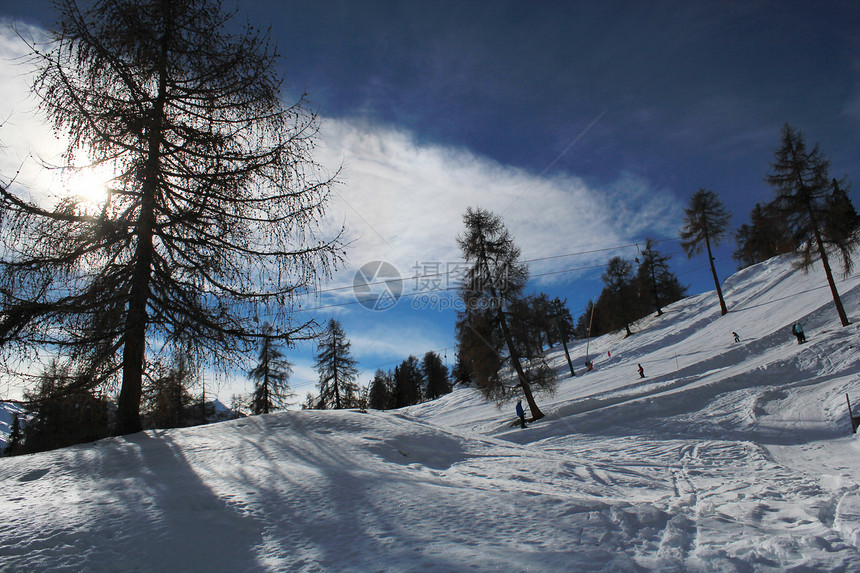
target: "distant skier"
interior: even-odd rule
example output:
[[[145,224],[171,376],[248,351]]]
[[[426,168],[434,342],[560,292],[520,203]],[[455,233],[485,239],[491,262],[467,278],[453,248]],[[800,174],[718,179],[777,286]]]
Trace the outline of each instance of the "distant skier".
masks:
[[[521,428],[526,428],[525,416],[524,415],[524,410],[522,406],[521,401],[518,401],[516,405],[516,413],[520,420]]]
[[[608,351],[607,354],[608,358],[611,358],[611,351]]]
[[[732,334],[734,338],[734,342],[737,343],[740,341],[740,337],[739,336],[736,332],[732,332]]]
[[[795,322],[792,327],[792,334],[794,334],[797,339],[797,343],[800,344],[806,342],[805,334],[804,334],[802,326],[799,322]]]
[[[645,377],[644,372],[644,370],[641,364],[638,364],[638,372],[640,376],[640,378],[644,378]]]

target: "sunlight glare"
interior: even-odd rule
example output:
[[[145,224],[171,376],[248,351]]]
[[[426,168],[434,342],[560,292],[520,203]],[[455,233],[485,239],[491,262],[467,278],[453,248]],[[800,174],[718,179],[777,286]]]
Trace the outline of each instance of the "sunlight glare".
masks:
[[[108,189],[115,174],[108,164],[92,167],[82,168],[71,173],[64,183],[67,194],[78,198],[84,205],[95,207],[100,205],[108,198]]]

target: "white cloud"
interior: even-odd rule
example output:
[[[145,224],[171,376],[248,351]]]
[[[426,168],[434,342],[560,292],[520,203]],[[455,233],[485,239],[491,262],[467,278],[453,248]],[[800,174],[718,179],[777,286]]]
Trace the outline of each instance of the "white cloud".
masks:
[[[485,208],[501,216],[527,260],[642,242],[646,234],[674,234],[681,208],[669,192],[651,189],[647,182],[629,173],[622,174],[615,183],[604,188],[594,188],[576,176],[561,174],[543,177],[481,157],[463,149],[419,143],[408,132],[358,121],[324,119],[320,160],[331,169],[344,162],[343,181],[332,204],[332,221],[346,221],[353,243],[349,251],[349,269],[338,281],[348,281],[356,268],[371,260],[389,260],[405,276],[409,276],[416,262],[449,262],[461,260],[455,239],[463,230],[462,216],[468,206]],[[531,263],[532,274],[558,269],[560,264],[579,267],[606,258],[605,252],[586,257]]]

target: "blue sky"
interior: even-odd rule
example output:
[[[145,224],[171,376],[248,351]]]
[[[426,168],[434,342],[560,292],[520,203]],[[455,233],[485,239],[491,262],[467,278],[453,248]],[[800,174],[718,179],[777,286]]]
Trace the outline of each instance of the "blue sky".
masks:
[[[600,292],[602,267],[612,255],[634,256],[647,237],[654,237],[691,294],[714,289],[703,256],[688,261],[675,240],[688,197],[702,186],[716,192],[734,215],[733,228],[745,223],[754,204],[772,198],[765,181],[783,123],[789,122],[832,160],[832,175],[856,181],[860,152],[860,5],[855,1],[789,2],[659,2],[441,1],[387,2],[323,0],[264,2],[240,2],[239,18],[267,27],[284,58],[285,96],[288,100],[306,91],[323,129],[317,158],[330,169],[344,168],[330,210],[332,224],[346,223],[352,243],[347,264],[325,288],[350,287],[357,269],[371,260],[389,261],[405,277],[455,266],[459,259],[455,241],[466,206],[482,206],[502,216],[530,263],[533,289],[567,299],[574,317]],[[311,315],[341,318],[367,382],[377,367],[391,368],[409,355],[437,349],[453,363],[453,312],[420,307],[428,298],[406,296],[392,309],[376,313],[356,304],[350,288],[325,292],[305,303]],[[7,60],[19,48],[9,31],[9,21],[46,27],[54,20],[50,1],[34,0],[0,4],[3,87],[0,111],[7,120],[0,137],[7,149],[0,163],[4,176],[47,143],[31,125],[24,72]],[[302,397],[315,382],[310,347],[294,350],[294,384]],[[732,236],[716,256],[721,279],[735,270]],[[407,279],[406,293],[425,287]]]

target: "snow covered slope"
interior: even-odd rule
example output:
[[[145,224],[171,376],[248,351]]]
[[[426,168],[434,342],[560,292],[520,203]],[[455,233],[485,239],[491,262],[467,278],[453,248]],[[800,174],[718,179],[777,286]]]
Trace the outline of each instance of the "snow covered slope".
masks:
[[[578,375],[571,379],[563,352],[557,348],[550,357],[563,379],[556,394],[536,397],[547,416],[523,431],[514,424],[513,405],[486,404],[474,390],[461,388],[436,401],[393,412],[286,412],[187,429],[153,431],[37,455],[1,459],[0,569],[7,571],[586,571],[859,571],[860,559],[860,443],[852,434],[844,395],[849,392],[860,408],[860,332],[856,324],[841,328],[820,268],[803,275],[785,259],[775,259],[735,274],[723,286],[730,313],[721,318],[714,293],[687,298],[635,326],[633,337],[605,336],[587,343],[597,369],[584,375],[585,341],[570,346]],[[860,324],[860,276],[838,283],[849,316]],[[797,318],[804,322],[808,343],[797,346],[788,329]],[[640,379],[635,368],[641,362],[647,378]]]

